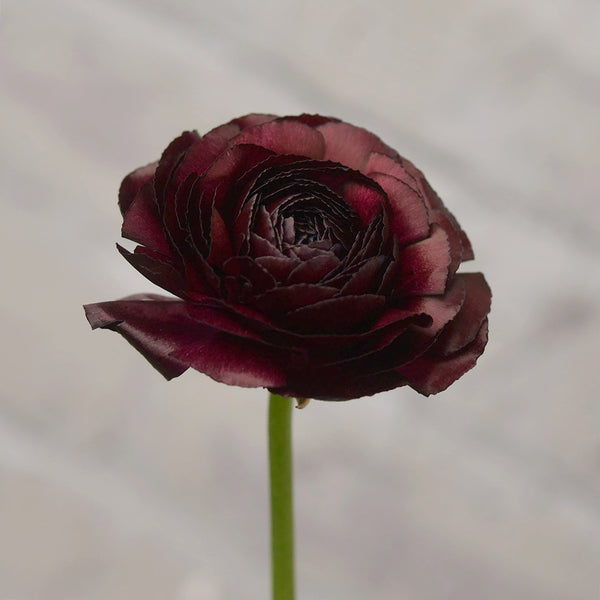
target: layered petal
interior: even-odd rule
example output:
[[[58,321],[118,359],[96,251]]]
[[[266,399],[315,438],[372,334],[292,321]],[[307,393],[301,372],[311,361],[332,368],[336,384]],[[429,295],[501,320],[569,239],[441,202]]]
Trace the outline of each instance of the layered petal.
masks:
[[[240,334],[245,332],[239,328],[235,333],[215,328],[208,317],[201,321],[198,311],[195,319],[185,302],[149,295],[130,296],[122,300],[88,305],[84,307],[88,321],[93,329],[99,328],[110,329],[119,333],[140,352],[164,376],[168,379],[178,376],[191,366],[218,381],[246,387],[267,387],[284,385],[286,381],[284,372],[276,359],[276,351],[265,344]]]
[[[355,398],[408,384],[423,394],[439,392],[474,365],[486,344],[491,292],[481,273],[457,274],[460,264],[474,256],[468,238],[419,169],[369,131],[330,117],[306,114],[289,117],[249,113],[201,135],[187,130],[167,147],[159,161],[132,172],[123,181],[119,193],[123,236],[139,244],[133,253],[118,246],[126,260],[151,281],[180,298],[174,299],[146,294],[84,307],[92,327],[116,330],[169,379],[191,367],[229,385],[266,387],[280,394],[334,400]]]
[[[477,360],[482,353],[487,343],[488,335],[488,323],[487,318],[481,326],[472,342],[457,352],[443,357],[427,354],[398,369],[399,373],[405,377],[412,388],[426,396],[438,393],[446,389],[459,378],[475,366]]]

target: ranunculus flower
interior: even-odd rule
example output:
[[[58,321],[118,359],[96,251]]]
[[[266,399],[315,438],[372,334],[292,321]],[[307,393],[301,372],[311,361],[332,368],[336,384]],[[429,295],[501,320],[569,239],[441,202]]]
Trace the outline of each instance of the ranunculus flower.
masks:
[[[486,345],[491,293],[482,273],[457,274],[460,263],[473,258],[472,248],[465,234],[419,170],[369,131],[335,119],[316,115],[279,118],[271,115],[252,114],[234,120],[207,133],[185,132],[171,143],[158,161],[127,175],[119,192],[123,237],[140,244],[133,253],[119,246],[119,251],[139,272],[177,298],[145,294],[85,306],[91,327],[117,330],[169,380],[191,367],[231,386],[265,387],[281,395],[331,400],[356,398],[407,384],[424,395],[440,392],[473,366]]]

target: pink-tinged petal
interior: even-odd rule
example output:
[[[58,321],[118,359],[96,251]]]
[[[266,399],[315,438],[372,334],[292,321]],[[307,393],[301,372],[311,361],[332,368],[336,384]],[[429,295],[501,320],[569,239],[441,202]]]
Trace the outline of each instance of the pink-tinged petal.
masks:
[[[481,326],[474,340],[462,349],[454,354],[442,357],[427,353],[397,370],[399,373],[406,377],[411,387],[420,393],[427,396],[443,391],[468,371],[474,367],[479,357],[483,352],[488,338],[488,323],[486,319]]]
[[[124,219],[121,231],[122,237],[133,241],[168,256],[170,251],[162,224],[158,213],[152,181],[147,181],[140,189],[124,215]]]
[[[377,152],[372,152],[369,156],[364,170],[367,175],[371,177],[378,173],[392,176],[399,180],[419,194],[424,194],[418,179],[406,168],[408,161],[399,157],[394,157]]]
[[[387,203],[385,196],[378,190],[373,187],[369,187],[353,181],[349,181],[343,188],[343,196],[347,203],[354,209],[361,219],[365,226],[372,222],[375,217],[382,212]]]
[[[143,247],[137,247],[135,253],[131,253],[117,243],[117,249],[121,254],[132,266],[153,283],[176,295],[181,295],[187,286],[186,283],[181,275],[165,256]]]
[[[148,360],[165,378],[170,379],[178,376],[188,368],[188,364],[172,356],[172,352],[178,348],[184,347],[207,335],[212,330],[205,326],[197,323],[188,316],[185,302],[157,296],[139,295],[117,301],[97,303],[84,306],[86,316],[93,329],[100,328],[113,330],[120,334]]]
[[[298,121],[282,119],[266,123],[245,129],[231,143],[235,145],[244,144],[251,144],[263,147],[279,154],[288,154],[307,157],[319,160],[323,158],[325,150],[325,143],[319,131]]]
[[[391,208],[390,227],[400,245],[407,245],[426,238],[429,234],[430,222],[427,208],[421,197],[409,186],[395,177],[388,175],[377,173],[371,176],[382,188],[388,196]]]
[[[304,283],[317,283],[340,264],[339,259],[332,253],[329,252],[315,257],[301,263],[289,274],[288,281],[289,284]]]
[[[119,198],[118,202],[121,213],[124,217],[136,196],[142,187],[147,183],[152,181],[158,164],[158,161],[137,169],[127,175],[122,182],[119,191]]]
[[[443,228],[447,235],[450,249],[451,262],[448,271],[449,278],[453,277],[462,261],[463,252],[463,248],[461,240],[460,229],[456,224],[455,220],[445,211],[433,210],[431,213],[432,222]]]
[[[321,301],[292,311],[285,316],[285,324],[294,330],[306,333],[349,333],[368,322],[377,319],[385,305],[385,298],[371,294],[366,294],[359,296],[341,296]]]
[[[213,330],[211,334],[198,340],[184,348],[178,348],[172,353],[175,358],[219,382],[244,387],[269,387],[286,385],[286,376],[281,364],[281,351],[253,341]]]
[[[324,159],[339,163],[356,170],[363,171],[368,161],[369,155],[373,152],[377,152],[391,156],[397,156],[396,152],[381,141],[378,137],[366,130],[343,122],[328,122],[316,128],[321,132],[325,140],[326,148]]]
[[[433,225],[431,237],[401,249],[398,257],[399,273],[395,288],[398,293],[405,295],[428,295],[443,294],[446,288],[451,260],[450,247],[447,234],[441,227]]]
[[[339,292],[339,289],[321,285],[300,283],[284,287],[276,287],[255,298],[254,303],[255,307],[265,315],[275,318],[295,309],[316,303],[327,298],[331,298]]]
[[[384,256],[377,256],[369,259],[356,271],[344,285],[339,293],[342,295],[356,295],[376,291],[378,287],[378,283],[382,273],[382,268],[388,259]]]
[[[464,302],[458,314],[443,330],[432,349],[436,354],[443,355],[453,354],[472,342],[489,312],[491,307],[491,291],[482,273],[457,274],[456,279],[464,282],[466,293]]]
[[[244,130],[244,129],[258,125],[272,121],[279,118],[278,116],[269,114],[256,113],[252,113],[247,115],[233,119],[231,122],[239,127],[240,131]]]

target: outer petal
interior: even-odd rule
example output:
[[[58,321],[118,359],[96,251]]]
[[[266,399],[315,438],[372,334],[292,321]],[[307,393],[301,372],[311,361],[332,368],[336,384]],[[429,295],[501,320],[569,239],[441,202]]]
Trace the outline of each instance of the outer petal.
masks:
[[[123,237],[136,242],[163,254],[169,255],[169,247],[158,212],[152,181],[148,181],[140,189],[130,204],[128,209],[125,213],[121,233]]]
[[[384,143],[376,136],[365,129],[342,122],[329,122],[317,127],[325,139],[326,146],[325,159],[333,161],[363,172],[371,153],[375,152],[394,157],[399,155]]]
[[[426,238],[429,233],[430,221],[427,208],[421,197],[408,185],[395,177],[388,175],[377,173],[371,176],[382,188],[386,193],[389,199],[392,211],[391,223],[391,229],[401,245],[406,245]]]
[[[405,376],[412,388],[424,395],[436,394],[444,390],[469,370],[474,367],[478,358],[482,354],[487,342],[488,332],[488,323],[487,318],[481,326],[474,340],[460,351],[445,357],[436,356],[429,353],[415,360],[399,369],[399,373]]]
[[[122,300],[88,305],[84,307],[88,319],[93,329],[100,328],[110,329],[119,333],[146,357],[148,361],[168,379],[178,376],[190,366],[224,383],[249,387],[264,387],[285,385],[286,380],[283,370],[276,361],[276,352],[273,348],[254,340],[229,333],[210,325],[211,317],[201,317],[200,313],[193,317],[186,303],[154,295],[137,295]],[[239,327],[236,333],[244,333]]]
[[[187,131],[170,143],[163,153],[155,172],[154,179],[154,183],[155,191],[159,213],[162,214],[165,205],[174,197],[178,187],[185,178],[177,177],[178,172],[178,168],[191,146],[201,139],[199,135],[196,131]]]
[[[225,333],[213,332],[212,334],[196,341],[185,348],[175,350],[172,355],[197,370],[220,382],[243,387],[267,387],[285,385],[286,377],[282,368],[278,363],[276,350],[259,343],[236,337]]]
[[[343,401],[371,395],[396,388],[407,384],[406,378],[395,370],[390,370],[374,376],[355,376],[351,373],[338,373],[334,375],[313,374],[307,371],[294,378],[284,387],[270,388],[270,391],[284,396],[300,398],[310,398],[331,401]]]
[[[131,253],[117,243],[117,249],[121,254],[132,266],[153,283],[174,294],[180,296],[186,288],[186,283],[182,276],[165,256],[142,247],[137,247],[134,253]]]
[[[158,164],[158,162],[155,162],[137,169],[126,176],[121,184],[119,191],[119,205],[122,215],[125,215],[134,199],[143,185],[152,181]]]
[[[323,159],[325,152],[325,142],[319,131],[299,121],[287,119],[282,119],[247,128],[232,141],[233,145],[246,144],[252,144],[266,148],[278,154],[289,154],[317,159]]]
[[[444,329],[433,348],[436,354],[447,356],[458,351],[473,341],[487,316],[491,307],[491,291],[482,273],[467,273],[457,275],[455,279],[464,282],[466,291],[465,300],[458,314]]]
[[[172,350],[190,343],[195,338],[206,334],[207,328],[190,321],[183,302],[153,295],[138,295],[115,301],[84,305],[86,316],[93,329],[99,328],[110,329],[119,333],[135,348],[167,379],[171,379],[183,373],[189,365],[171,356]]]
[[[210,166],[228,147],[234,138],[246,129],[274,120],[274,115],[251,114],[233,120],[228,123],[215,128],[200,138],[197,138],[187,150],[183,159],[177,168],[173,181],[175,189],[191,174],[202,175]]]
[[[395,287],[399,293],[407,295],[420,295],[443,294],[446,288],[451,260],[450,247],[447,234],[441,227],[434,225],[432,229],[432,233],[429,238],[406,247],[399,252],[398,261],[400,274]]]

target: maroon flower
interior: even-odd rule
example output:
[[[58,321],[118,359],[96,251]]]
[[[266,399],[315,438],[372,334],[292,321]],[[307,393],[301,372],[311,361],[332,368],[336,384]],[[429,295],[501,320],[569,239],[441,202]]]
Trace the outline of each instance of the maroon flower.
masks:
[[[225,384],[267,388],[282,395],[330,400],[356,398],[407,384],[426,396],[441,391],[474,366],[486,343],[491,294],[482,273],[456,274],[461,261],[474,258],[467,237],[418,169],[371,133],[333,118],[310,115],[291,117],[253,114],[233,120],[201,137],[197,132],[185,132],[170,144],[158,162],[136,170],[124,179],[119,194],[123,236],[140,244],[132,253],[119,246],[120,253],[143,275],[178,298],[144,294],[84,307],[91,326],[117,330],[169,380],[192,367]]]

